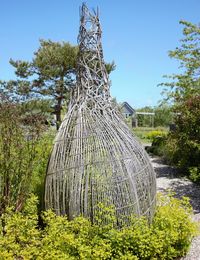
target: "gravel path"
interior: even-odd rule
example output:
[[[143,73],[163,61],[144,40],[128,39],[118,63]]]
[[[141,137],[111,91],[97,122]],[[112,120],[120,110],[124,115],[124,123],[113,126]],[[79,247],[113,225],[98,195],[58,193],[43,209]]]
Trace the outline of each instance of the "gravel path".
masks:
[[[170,190],[175,192],[176,193],[176,197],[181,198],[182,196],[186,196],[190,198],[190,202],[193,208],[194,212],[194,220],[200,223],[200,186],[197,185],[191,182],[191,181],[184,177],[178,176],[178,173],[176,169],[170,166],[165,164],[159,157],[154,157],[154,155],[151,159],[154,168],[157,176],[157,190],[161,192],[168,192],[166,191],[170,189]],[[200,260],[200,236],[198,236],[193,239],[190,249],[190,250],[186,256],[180,259],[181,260]]]

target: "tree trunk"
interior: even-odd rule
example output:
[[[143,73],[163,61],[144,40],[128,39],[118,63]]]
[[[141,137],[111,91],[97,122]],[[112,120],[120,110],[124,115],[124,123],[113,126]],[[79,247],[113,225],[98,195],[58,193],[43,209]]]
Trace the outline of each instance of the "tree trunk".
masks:
[[[61,110],[62,98],[59,97],[57,100],[57,103],[55,111],[56,117],[56,125],[57,131],[59,129],[61,122]]]

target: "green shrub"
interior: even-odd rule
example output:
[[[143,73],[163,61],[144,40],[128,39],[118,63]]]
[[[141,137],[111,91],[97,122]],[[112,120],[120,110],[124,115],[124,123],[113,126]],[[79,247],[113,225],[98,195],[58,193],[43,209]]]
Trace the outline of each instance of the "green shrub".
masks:
[[[195,95],[195,96],[188,98],[180,103],[177,108],[179,112],[175,118],[176,129],[168,134],[165,144],[164,150],[164,154],[168,161],[180,168],[182,172],[188,176],[192,180],[197,182],[200,181],[200,126],[199,122],[200,114],[200,95]]]
[[[35,151],[36,155],[34,161],[33,168],[33,172],[30,184],[31,184],[31,188],[30,191],[38,196],[39,202],[38,208],[41,210],[44,208],[42,204],[43,204],[44,190],[44,184],[46,172],[47,165],[48,163],[49,157],[52,147],[53,140],[55,136],[55,131],[51,129],[48,129],[41,137],[39,142],[35,145]]]
[[[28,200],[22,212],[14,212],[9,208],[1,217],[1,222],[4,223],[0,228],[0,259],[84,259],[122,259],[126,260],[149,259],[171,259],[185,255],[189,247],[191,240],[196,233],[196,226],[191,219],[191,208],[187,199],[180,200],[176,199],[171,196],[159,196],[157,209],[153,221],[150,225],[144,217],[138,218],[132,216],[132,221],[130,226],[125,226],[120,229],[115,229],[115,218],[113,214],[113,209],[104,208],[102,212],[112,223],[102,225],[101,223],[93,224],[88,220],[82,217],[78,217],[69,222],[66,217],[61,216],[57,216],[51,211],[47,211],[43,213],[43,219],[46,226],[42,229],[38,228],[37,215],[36,197],[32,196]]]
[[[25,113],[24,109],[21,103],[12,102],[4,96],[4,98],[0,95],[0,173],[0,215],[3,213],[6,207],[14,206],[17,211],[20,211],[30,193],[36,193],[39,197],[41,201],[44,184],[43,183],[45,178],[46,168],[54,134],[54,133],[43,124],[43,116],[39,114]]]
[[[139,127],[135,128],[133,128],[133,133],[139,138],[141,142],[150,143],[152,142],[155,137],[160,136],[166,136],[167,132],[167,129],[165,128],[160,128],[162,127],[156,128]]]
[[[181,172],[188,176],[191,180],[195,182],[199,182],[200,180],[200,146],[197,140],[191,140],[189,136],[185,133],[177,131],[178,132],[171,133],[169,134],[164,142],[159,148],[162,152],[162,153],[168,162],[176,166],[181,169]]]
[[[185,255],[189,248],[191,241],[191,239],[195,232],[195,225],[191,221],[191,213],[192,209],[189,203],[189,199],[184,197],[182,200],[175,199],[171,195],[166,198],[163,196],[160,197],[158,201],[157,211],[154,219],[152,225],[153,229],[152,236],[152,246],[153,256],[157,259],[172,259],[180,256]]]
[[[166,150],[166,142],[167,138],[166,135],[161,135],[163,136],[157,136],[153,137],[152,143],[150,147],[147,147],[147,152],[151,153],[155,155],[161,156],[166,158],[167,151]]]
[[[196,182],[200,182],[200,167],[189,167],[189,177],[192,181]]]
[[[42,123],[42,117],[39,115],[24,115],[22,111],[20,103],[11,102],[8,98],[2,99],[0,95],[0,170],[0,215],[3,213],[6,207],[14,206],[17,211],[20,211],[31,191],[35,165],[36,161],[38,162],[36,147],[40,144],[40,139],[46,128]]]
[[[166,132],[165,132],[161,130],[154,130],[150,132],[146,135],[146,138],[151,140],[152,141],[155,139],[153,138],[160,137],[166,136]]]

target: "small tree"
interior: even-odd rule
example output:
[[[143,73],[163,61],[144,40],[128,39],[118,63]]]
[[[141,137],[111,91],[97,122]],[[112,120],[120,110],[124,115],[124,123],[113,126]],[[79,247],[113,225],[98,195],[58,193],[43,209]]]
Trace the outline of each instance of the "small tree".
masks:
[[[34,162],[37,152],[35,148],[44,127],[41,123],[43,118],[40,116],[27,116],[22,113],[21,106],[18,104],[10,102],[7,97],[6,97],[1,94],[0,111],[0,182],[0,215],[2,214],[7,206],[13,206],[17,212],[21,209],[30,191],[32,174],[33,174]]]
[[[167,145],[172,155],[172,160],[189,174],[193,173],[193,179],[200,179],[200,131],[199,127],[200,109],[200,36],[200,26],[184,21],[179,22],[184,25],[183,33],[184,37],[181,41],[181,46],[172,51],[169,52],[169,56],[176,59],[180,62],[181,72],[180,74],[175,74],[168,77],[173,80],[172,82],[160,84],[168,88],[167,94],[167,98],[173,101],[173,108],[175,115],[176,130],[169,135]]]
[[[163,93],[166,94],[166,98],[172,101],[176,107],[183,102],[194,95],[199,94],[200,90],[200,26],[184,21],[180,21],[180,24],[184,25],[183,32],[184,37],[181,41],[181,46],[176,48],[175,50],[169,52],[169,57],[177,59],[180,63],[181,73],[179,74],[174,74],[170,76],[164,76],[173,80],[170,82],[160,84],[161,86],[165,86]]]

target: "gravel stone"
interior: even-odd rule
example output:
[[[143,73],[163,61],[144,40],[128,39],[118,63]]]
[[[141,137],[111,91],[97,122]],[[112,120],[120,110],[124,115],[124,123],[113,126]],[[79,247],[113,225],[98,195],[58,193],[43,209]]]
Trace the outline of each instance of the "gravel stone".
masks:
[[[183,196],[189,197],[191,205],[192,205],[194,213],[193,219],[200,224],[200,186],[192,182],[185,177],[181,176],[177,169],[164,163],[164,161],[159,157],[151,156],[150,158],[153,166],[156,173],[157,179],[157,191],[160,192],[166,193],[170,190],[175,193],[176,198],[180,198]],[[200,235],[196,237],[195,237],[192,242],[190,248],[190,249],[186,256],[179,259],[180,260],[200,260]]]

